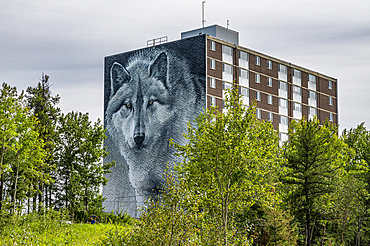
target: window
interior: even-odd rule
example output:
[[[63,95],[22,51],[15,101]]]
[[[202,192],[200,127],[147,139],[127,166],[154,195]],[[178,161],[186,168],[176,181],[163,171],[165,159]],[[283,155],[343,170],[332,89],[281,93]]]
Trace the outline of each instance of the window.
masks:
[[[308,78],[309,82],[314,83],[316,83],[316,76],[309,74],[308,73]]]
[[[279,89],[286,91],[287,91],[287,83],[280,81],[279,82]]]
[[[293,76],[297,78],[301,79],[301,71],[297,70],[298,69],[293,69]]]
[[[233,48],[232,48],[228,46],[222,45],[222,59],[223,61],[228,63],[233,64]]]
[[[302,105],[298,103],[293,102],[293,110],[300,112],[302,112]]]
[[[293,93],[299,95],[301,95],[301,88],[297,86],[293,86]]]
[[[215,78],[210,78],[210,87],[212,88],[216,88],[216,82]]]
[[[308,94],[308,98],[314,100],[316,100],[316,92],[311,91],[307,91],[310,92]]]
[[[230,73],[228,74],[233,74],[233,67],[230,65],[224,63],[222,64],[223,66],[223,72]]]
[[[214,41],[210,41],[210,50],[215,51],[216,51],[216,45]]]
[[[247,88],[241,87],[240,87],[239,91],[240,95],[247,97],[249,97],[249,90]]]
[[[210,59],[210,68],[212,69],[216,69],[216,61],[212,59]]]
[[[224,82],[223,80],[223,90],[231,89],[233,86],[233,84],[232,83]]]
[[[283,116],[279,116],[279,123],[283,125],[288,125],[288,117]]]
[[[310,107],[309,108],[309,115],[317,115],[317,111],[316,108]]]
[[[233,48],[232,48],[228,46],[223,45],[222,48],[222,53],[226,54],[230,56],[234,55],[233,54]]]
[[[241,59],[245,61],[249,61],[249,54],[245,52],[241,51],[239,51],[239,59]]]
[[[256,99],[257,101],[261,101],[261,93],[258,91],[256,91]]]
[[[333,122],[333,113],[329,113],[329,121]]]
[[[333,98],[329,96],[329,105],[331,105],[332,107],[333,103]]]
[[[260,74],[255,74],[255,81],[256,83],[260,83]]]
[[[268,60],[267,61],[267,68],[271,70],[272,70],[272,61]]]
[[[278,71],[282,73],[287,74],[287,67],[285,65],[279,64],[278,69]]]
[[[239,76],[243,78],[249,79],[249,75],[248,71],[243,69],[239,69],[239,73],[240,75]]]
[[[332,81],[329,80],[328,83],[328,89],[332,89]]]
[[[210,97],[210,106],[212,107],[216,106],[216,98],[211,96]]]
[[[261,110],[260,109],[256,109],[256,113],[257,119],[261,119]]]
[[[259,56],[255,56],[255,64],[259,66],[260,66],[260,57]]]
[[[271,87],[272,87],[272,78],[268,78],[267,81],[268,86]]]
[[[286,108],[288,107],[288,101],[285,99],[279,98],[279,106]]]
[[[273,113],[269,112],[268,113],[268,121],[273,122]]]
[[[245,52],[241,51],[239,51],[239,66],[247,69],[249,68],[248,62],[249,60],[249,54]]]
[[[273,104],[273,100],[272,95],[268,95],[267,98],[268,104],[272,104],[271,105]]]

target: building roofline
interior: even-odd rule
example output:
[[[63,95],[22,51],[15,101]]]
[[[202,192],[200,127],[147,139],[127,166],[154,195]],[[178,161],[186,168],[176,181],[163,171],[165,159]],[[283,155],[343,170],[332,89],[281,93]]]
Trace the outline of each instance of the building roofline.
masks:
[[[283,60],[273,57],[257,51],[238,45],[233,44],[220,39],[214,37],[207,34],[207,38],[211,40],[216,41],[225,45],[234,47],[240,50],[248,52],[254,54],[272,61],[274,61],[289,67],[315,75],[330,80],[337,83],[337,79],[323,74],[306,68],[299,66]]]

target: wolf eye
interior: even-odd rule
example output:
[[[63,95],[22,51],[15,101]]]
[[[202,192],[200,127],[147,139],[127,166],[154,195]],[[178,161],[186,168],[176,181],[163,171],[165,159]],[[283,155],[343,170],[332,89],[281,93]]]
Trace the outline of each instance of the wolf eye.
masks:
[[[126,106],[126,108],[131,108],[131,103],[127,103]]]
[[[152,99],[151,101],[150,99],[148,102],[149,105],[152,105],[153,103]]]

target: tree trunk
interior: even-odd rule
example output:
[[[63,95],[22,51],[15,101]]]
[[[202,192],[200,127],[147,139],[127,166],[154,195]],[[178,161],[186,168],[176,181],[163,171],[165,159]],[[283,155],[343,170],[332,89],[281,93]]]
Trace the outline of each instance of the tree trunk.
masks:
[[[14,187],[13,202],[13,215],[15,212],[15,207],[16,199],[17,189],[17,185],[19,170],[19,158],[18,156],[17,168],[15,182]]]
[[[3,143],[1,155],[0,168],[1,179],[0,184],[0,212],[2,208],[3,194],[4,178],[3,168],[2,170],[4,160],[5,150],[5,139],[3,139]]]
[[[4,179],[4,173],[1,173],[0,182],[0,210],[2,209],[3,195]]]

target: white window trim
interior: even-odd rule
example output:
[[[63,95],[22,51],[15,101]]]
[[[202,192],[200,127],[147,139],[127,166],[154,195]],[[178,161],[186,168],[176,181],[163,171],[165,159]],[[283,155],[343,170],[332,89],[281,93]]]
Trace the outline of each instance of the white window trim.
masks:
[[[272,61],[271,60],[267,60],[267,68],[271,70],[272,70]]]
[[[258,109],[257,107],[256,111],[256,115],[257,119],[261,119],[261,109]]]
[[[273,81],[272,78],[268,77],[267,80],[269,88],[270,87],[274,86],[273,85]]]
[[[259,56],[255,56],[255,65],[261,66],[260,65],[260,57]]]
[[[211,39],[210,44],[210,50],[215,51],[216,51],[216,45],[215,41],[212,41]]]
[[[257,91],[256,92],[256,101],[261,101],[261,92]]]
[[[330,97],[329,95],[329,105],[332,106],[333,106],[333,97]]]
[[[210,59],[210,69],[211,69],[215,70],[216,68],[216,60],[212,59]]]
[[[216,79],[214,78],[210,78],[210,87],[212,88],[216,88]]]
[[[267,95],[267,103],[271,105],[273,104],[273,100],[272,95]]]
[[[268,121],[273,122],[273,113],[269,112],[268,113]]]
[[[256,72],[255,77],[255,81],[256,83],[260,83],[260,78],[261,78],[260,74],[257,74]]]

